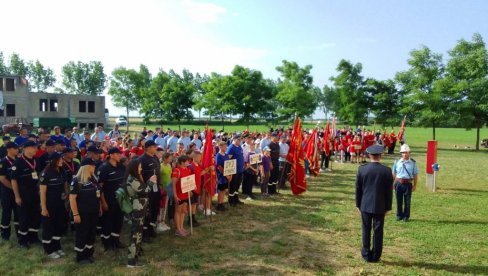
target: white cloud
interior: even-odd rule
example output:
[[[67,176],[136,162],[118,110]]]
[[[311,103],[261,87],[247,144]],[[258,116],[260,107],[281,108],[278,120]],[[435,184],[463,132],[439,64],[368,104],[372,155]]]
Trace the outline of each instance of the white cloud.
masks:
[[[199,2],[192,0],[183,0],[182,4],[188,17],[192,20],[198,23],[213,23],[218,21],[219,17],[227,13],[227,11],[225,8],[212,3]]]

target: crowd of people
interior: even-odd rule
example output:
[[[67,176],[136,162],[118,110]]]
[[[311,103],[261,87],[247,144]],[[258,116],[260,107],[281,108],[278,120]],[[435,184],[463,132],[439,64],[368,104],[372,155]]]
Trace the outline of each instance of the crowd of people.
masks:
[[[173,227],[176,236],[185,237],[189,234],[185,227],[185,221],[196,227],[200,225],[195,215],[199,210],[206,216],[212,216],[249,201],[278,194],[280,189],[284,188],[290,168],[287,162],[291,129],[280,128],[261,133],[246,131],[232,133],[211,131],[212,137],[205,137],[206,132],[198,129],[180,131],[157,128],[153,131],[145,129],[139,133],[121,132],[116,124],[107,134],[101,125],[92,132],[85,129],[80,133],[77,127],[65,130],[62,135],[60,127],[54,127],[53,132],[41,129],[35,134],[22,129],[17,137],[3,136],[3,144],[0,148],[0,171],[2,214],[0,227],[2,240],[10,240],[12,219],[19,245],[26,249],[36,243],[42,244],[45,252],[49,257],[55,259],[65,256],[60,240],[71,230],[75,232],[75,243],[76,261],[81,264],[92,263],[96,237],[98,233],[105,250],[128,248],[128,267],[140,267],[141,244],[155,238],[158,232],[165,232]],[[320,131],[321,171],[327,170],[332,154],[339,162],[358,161],[371,143],[383,145],[393,153],[396,141],[394,134],[385,135],[359,129],[344,128],[337,131],[332,139],[324,139],[324,131]],[[205,143],[212,143],[215,165],[207,168],[202,167],[202,153]],[[132,211],[127,215],[122,211],[118,197],[120,187],[129,195]],[[182,193],[181,178],[195,174],[196,188],[190,193]],[[202,187],[203,176],[213,174],[216,179],[216,191],[207,193]],[[120,241],[120,235],[124,221],[130,222],[131,234],[128,247]],[[232,175],[224,175],[224,163],[230,159],[236,159],[236,172]],[[323,147],[324,142],[329,143],[334,149],[328,156]],[[250,156],[258,154],[260,163],[250,163]],[[260,197],[253,193],[253,186],[259,187]],[[212,198],[217,194],[216,207],[212,206]],[[310,132],[306,129],[303,134],[306,141]],[[42,227],[41,240],[38,232]]]

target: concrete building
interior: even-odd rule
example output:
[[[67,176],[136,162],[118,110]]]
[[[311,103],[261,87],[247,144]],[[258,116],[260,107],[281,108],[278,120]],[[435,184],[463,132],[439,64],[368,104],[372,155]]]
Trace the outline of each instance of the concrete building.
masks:
[[[64,118],[71,119],[80,129],[85,127],[92,129],[98,125],[106,125],[105,112],[105,96],[95,96],[34,92],[29,91],[29,86],[27,80],[20,76],[0,76],[0,107],[0,124],[21,122],[33,124],[35,118]]]

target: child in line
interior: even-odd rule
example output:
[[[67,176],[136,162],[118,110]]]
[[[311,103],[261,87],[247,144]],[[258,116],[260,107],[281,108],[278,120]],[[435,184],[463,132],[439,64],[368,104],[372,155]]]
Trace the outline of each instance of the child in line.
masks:
[[[271,155],[270,157],[271,150],[267,145],[263,150],[262,160],[261,167],[261,174],[262,178],[261,187],[261,194],[264,196],[268,196],[268,193],[267,188],[270,176],[270,172],[271,172],[273,166],[271,162]]]
[[[216,154],[215,158],[217,170],[217,178],[218,200],[217,211],[227,211],[223,204],[225,197],[226,192],[232,176],[223,176],[225,160],[229,160],[229,156],[226,153],[227,147],[227,143],[224,141],[219,142],[219,143],[219,153]]]
[[[172,185],[174,201],[175,209],[175,213],[174,218],[176,229],[175,235],[184,237],[190,234],[184,229],[183,224],[185,216],[187,212],[188,206],[188,200],[189,196],[188,193],[183,193],[181,185],[181,179],[192,174],[190,168],[188,168],[189,162],[189,157],[185,155],[178,156],[177,162],[178,166],[172,171]]]

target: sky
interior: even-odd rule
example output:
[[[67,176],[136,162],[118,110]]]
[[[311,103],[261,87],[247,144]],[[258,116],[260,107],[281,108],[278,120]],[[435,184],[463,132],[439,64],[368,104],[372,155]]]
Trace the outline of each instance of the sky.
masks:
[[[300,66],[311,65],[315,85],[321,87],[330,83],[330,77],[336,75],[336,66],[342,58],[355,63],[362,63],[364,76],[382,80],[393,78],[396,72],[406,70],[410,51],[424,45],[447,58],[447,53],[459,39],[470,40],[473,34],[479,32],[486,42],[488,38],[488,1],[480,0],[339,0],[219,0],[140,0],[136,1],[116,0],[89,0],[79,1],[57,0],[0,0],[3,31],[0,40],[0,49],[7,58],[14,51],[25,60],[39,60],[54,70],[59,81],[62,66],[72,60],[85,62],[101,60],[109,77],[115,67],[138,68],[140,64],[145,64],[155,76],[159,69],[180,71],[186,68],[192,72],[229,74],[236,64],[262,71],[265,78],[275,79],[280,77],[275,68],[284,60],[297,62]],[[125,114],[124,110],[115,108],[107,95],[106,104],[111,116]],[[323,112],[317,111],[313,117],[324,117]]]

